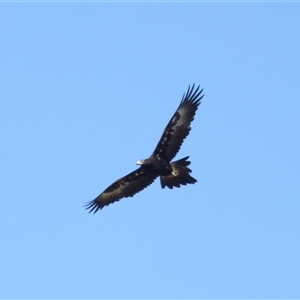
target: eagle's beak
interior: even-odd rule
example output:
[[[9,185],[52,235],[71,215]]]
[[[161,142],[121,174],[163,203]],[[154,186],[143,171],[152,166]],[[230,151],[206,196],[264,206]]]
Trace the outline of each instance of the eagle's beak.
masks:
[[[143,165],[144,161],[142,160],[138,160],[137,163],[137,165]]]

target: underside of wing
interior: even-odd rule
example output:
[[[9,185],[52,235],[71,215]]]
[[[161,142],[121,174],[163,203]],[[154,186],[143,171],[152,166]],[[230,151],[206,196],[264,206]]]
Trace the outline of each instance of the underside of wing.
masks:
[[[204,95],[201,95],[203,89],[200,90],[200,85],[194,91],[194,84],[191,88],[189,87],[186,94],[184,94],[181,102],[178,108],[169,122],[166,127],[157,146],[156,147],[152,155],[161,157],[169,161],[173,159],[179,150],[184,140],[187,136],[191,128],[190,125],[194,118],[195,114],[200,102]]]
[[[108,205],[125,197],[131,197],[145,188],[150,185],[154,181],[157,176],[153,174],[141,167],[116,181],[107,188],[96,198],[85,205],[86,209],[90,212],[96,213],[100,209]]]

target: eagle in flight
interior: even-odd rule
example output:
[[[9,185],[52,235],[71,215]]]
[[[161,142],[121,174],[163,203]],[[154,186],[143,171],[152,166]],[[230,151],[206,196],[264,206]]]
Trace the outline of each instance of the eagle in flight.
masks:
[[[85,205],[86,209],[90,212],[96,213],[100,209],[125,197],[131,197],[153,183],[156,178],[160,177],[161,188],[167,187],[171,189],[174,187],[180,187],[180,185],[193,184],[198,181],[189,174],[193,171],[187,167],[190,165],[189,156],[183,158],[173,162],[170,161],[174,158],[191,129],[190,125],[194,118],[197,109],[203,96],[202,93],[203,89],[200,90],[200,85],[194,90],[194,85],[191,87],[189,86],[186,94],[184,94],[179,106],[166,127],[154,151],[150,157],[146,159],[142,159],[136,162],[140,167],[134,171],[116,181],[108,187],[97,197]]]

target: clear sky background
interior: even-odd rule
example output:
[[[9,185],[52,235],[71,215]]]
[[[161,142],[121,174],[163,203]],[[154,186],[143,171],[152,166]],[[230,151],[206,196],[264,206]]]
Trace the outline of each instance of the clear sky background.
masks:
[[[1,129],[0,297],[11,298],[168,298],[247,298],[300,298],[300,143],[300,3],[95,3],[0,3],[1,55],[0,121]],[[199,180],[197,184],[171,190],[161,189],[158,181],[134,197],[124,199],[105,208],[94,215],[88,214],[83,205],[97,196],[112,182],[134,170],[138,159],[149,157],[188,86],[194,82],[204,88],[205,95],[192,125],[192,130],[176,158],[190,156],[193,176]]]

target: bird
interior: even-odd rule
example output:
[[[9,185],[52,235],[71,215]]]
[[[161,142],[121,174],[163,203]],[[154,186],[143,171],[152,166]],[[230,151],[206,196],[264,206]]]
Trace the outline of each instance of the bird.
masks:
[[[156,178],[160,178],[161,189],[167,187],[171,189],[175,187],[179,188],[181,185],[194,184],[198,181],[189,174],[193,171],[188,166],[190,165],[189,156],[183,158],[176,161],[171,162],[181,147],[184,140],[188,135],[191,129],[191,123],[194,119],[195,114],[204,96],[202,88],[200,91],[200,84],[196,89],[195,84],[189,86],[187,92],[183,94],[182,99],[177,109],[165,128],[161,137],[156,147],[150,157],[146,159],[142,159],[137,161],[139,168],[125,176],[117,180],[109,186],[97,197],[93,200],[86,203],[84,208],[94,213],[123,198],[132,197],[137,193],[141,191],[153,183]]]

